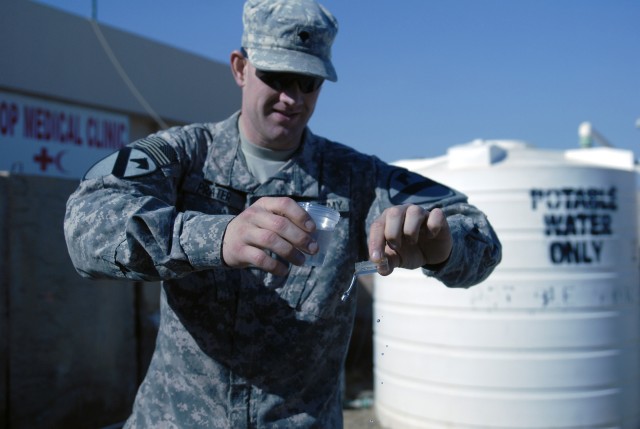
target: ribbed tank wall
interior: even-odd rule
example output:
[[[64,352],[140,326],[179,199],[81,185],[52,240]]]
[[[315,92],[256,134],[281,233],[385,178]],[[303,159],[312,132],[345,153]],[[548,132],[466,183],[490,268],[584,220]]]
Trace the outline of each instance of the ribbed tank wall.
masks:
[[[409,163],[405,166],[466,193],[488,216],[503,243],[503,261],[487,281],[469,289],[450,289],[416,271],[398,270],[388,277],[376,276],[374,298],[374,356],[376,408],[381,424],[390,428],[631,428],[639,427],[639,297],[636,182],[632,156],[612,149],[557,152],[538,151],[524,146],[494,143],[458,149],[439,162]]]

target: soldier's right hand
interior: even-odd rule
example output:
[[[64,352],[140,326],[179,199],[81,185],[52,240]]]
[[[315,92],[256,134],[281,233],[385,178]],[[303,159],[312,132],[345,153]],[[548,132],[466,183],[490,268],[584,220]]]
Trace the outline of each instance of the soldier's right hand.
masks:
[[[310,234],[317,228],[311,217],[293,199],[286,197],[263,197],[257,201],[237,216],[228,224],[224,237],[222,247],[222,257],[227,266],[237,268],[256,267],[277,275],[286,275],[289,267],[270,255],[274,254],[294,265],[302,265],[305,260],[304,253],[315,254],[318,250],[318,245]]]

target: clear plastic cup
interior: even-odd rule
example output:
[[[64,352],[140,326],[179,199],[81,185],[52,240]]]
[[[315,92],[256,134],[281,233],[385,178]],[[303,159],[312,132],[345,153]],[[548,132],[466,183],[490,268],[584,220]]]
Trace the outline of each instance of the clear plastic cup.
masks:
[[[330,248],[331,242],[335,228],[340,218],[339,212],[326,206],[315,203],[306,202],[298,203],[313,219],[316,225],[316,229],[313,235],[318,244],[319,248],[318,252],[314,255],[306,255],[305,265],[310,266],[322,266],[325,258]]]

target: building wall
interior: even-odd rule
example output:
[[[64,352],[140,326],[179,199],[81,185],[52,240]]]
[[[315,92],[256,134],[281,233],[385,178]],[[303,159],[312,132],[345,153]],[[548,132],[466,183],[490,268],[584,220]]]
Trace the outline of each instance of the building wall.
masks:
[[[0,427],[9,429],[34,428],[104,427],[122,421],[128,416],[138,384],[144,375],[153,349],[158,319],[159,284],[83,279],[75,272],[67,254],[62,228],[66,200],[78,184],[78,177],[60,178],[44,172],[38,175],[18,174],[0,171]],[[42,102],[118,115],[127,119],[129,140],[135,140],[157,130],[159,125],[124,83],[100,42],[94,24],[85,19],[25,0],[5,0],[0,5],[0,92],[17,97],[26,96]],[[100,24],[99,29],[137,89],[167,126],[223,119],[240,107],[240,92],[233,80],[228,66]],[[52,152],[58,146],[42,138],[38,142],[21,141],[17,144],[32,145],[34,151],[46,146]],[[11,142],[0,132],[0,156],[11,156]]]
[[[76,185],[68,180],[20,175],[0,176],[4,216],[0,221],[0,227],[5,233],[5,256],[0,288],[4,294],[4,333],[2,337],[5,381],[2,389],[4,400],[0,405],[6,407],[0,426],[8,428],[102,427],[125,418],[133,401],[138,382],[138,360],[137,313],[134,282],[91,281],[80,278],[69,261],[61,228],[66,198]]]

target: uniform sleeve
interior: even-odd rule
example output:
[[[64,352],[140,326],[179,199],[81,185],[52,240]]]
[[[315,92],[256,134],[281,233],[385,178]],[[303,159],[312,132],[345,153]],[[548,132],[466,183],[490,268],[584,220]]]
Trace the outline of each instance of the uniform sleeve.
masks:
[[[464,202],[445,204],[442,208],[446,216],[451,230],[453,241],[453,246],[451,254],[446,262],[438,267],[423,267],[424,273],[428,276],[435,277],[450,287],[470,287],[486,279],[491,273],[501,260],[501,244],[485,214],[472,205]]]
[[[427,266],[422,268],[425,275],[436,278],[449,287],[470,287],[486,279],[500,262],[502,253],[500,241],[485,214],[476,207],[468,203],[467,196],[447,186],[405,169],[388,165],[381,162],[377,166],[379,181],[377,203],[369,214],[368,225],[387,207],[405,204],[417,204],[427,209],[442,208],[451,229],[453,241],[452,251],[448,259],[437,267]]]
[[[177,190],[188,161],[183,151],[161,139],[142,139],[146,147],[137,142],[105,159],[90,169],[78,188],[68,199],[64,223],[64,233],[72,263],[81,275],[90,278],[126,278],[138,280],[160,280],[181,277],[191,272],[223,265],[221,258],[221,243],[226,226],[232,217],[227,215],[208,215],[191,211],[179,212],[176,208]]]

